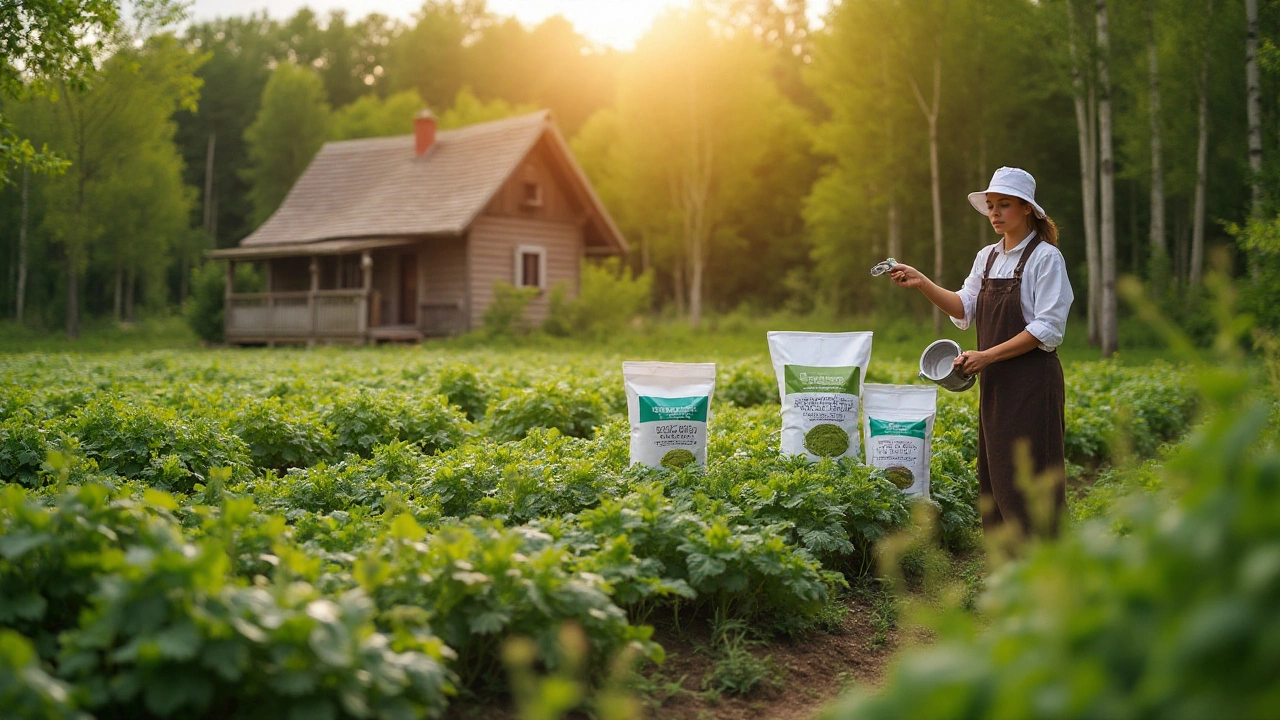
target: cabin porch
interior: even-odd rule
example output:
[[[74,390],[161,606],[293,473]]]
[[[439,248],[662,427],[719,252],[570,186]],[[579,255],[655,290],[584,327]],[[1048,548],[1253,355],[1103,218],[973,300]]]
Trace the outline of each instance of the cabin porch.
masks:
[[[310,254],[272,254],[220,251],[217,255],[226,259],[225,338],[229,344],[359,344],[383,342],[417,342],[428,336],[455,334],[466,330],[462,303],[432,304],[422,301],[419,265],[424,260],[421,241],[390,242],[315,243]],[[264,287],[242,292],[235,285],[235,263],[251,261],[259,268]]]

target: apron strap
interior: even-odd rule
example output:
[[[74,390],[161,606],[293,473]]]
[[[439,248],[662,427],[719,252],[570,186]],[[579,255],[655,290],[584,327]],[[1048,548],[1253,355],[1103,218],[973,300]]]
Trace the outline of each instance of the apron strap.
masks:
[[[1027,246],[1024,250],[1018,264],[1015,269],[1014,273],[1014,277],[1020,281],[1025,266],[1034,250],[1041,241],[1037,235]]]
[[[989,253],[982,279],[985,282],[988,278],[990,272],[993,266],[999,250],[999,243],[993,247],[990,253]]]

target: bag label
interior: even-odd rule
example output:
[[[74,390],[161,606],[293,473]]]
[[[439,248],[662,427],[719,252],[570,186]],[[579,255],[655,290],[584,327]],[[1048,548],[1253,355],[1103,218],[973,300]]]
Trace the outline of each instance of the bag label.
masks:
[[[639,423],[645,423],[667,421],[690,421],[706,423],[708,414],[709,400],[708,396],[678,397],[674,398],[647,396],[639,396]]]
[[[918,438],[922,440],[926,439],[927,423],[923,420],[913,422],[884,420],[870,417],[870,433],[871,437],[888,436],[897,436]]]
[[[840,393],[859,396],[860,370],[859,366],[846,366],[824,367],[787,364],[784,368],[784,378],[787,395],[795,393]]]

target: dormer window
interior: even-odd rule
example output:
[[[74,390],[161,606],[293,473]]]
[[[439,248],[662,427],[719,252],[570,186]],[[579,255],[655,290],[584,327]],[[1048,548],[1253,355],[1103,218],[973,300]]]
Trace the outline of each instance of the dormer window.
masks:
[[[522,193],[522,205],[525,207],[541,207],[543,202],[541,185],[535,181],[526,181],[522,183],[523,190]]]

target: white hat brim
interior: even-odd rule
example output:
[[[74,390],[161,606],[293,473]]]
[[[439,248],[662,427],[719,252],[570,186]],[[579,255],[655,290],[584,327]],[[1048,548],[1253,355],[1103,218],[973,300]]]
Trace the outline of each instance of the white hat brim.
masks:
[[[968,197],[970,204],[980,213],[985,216],[989,215],[986,205],[986,195],[990,192],[994,192],[1020,198],[1029,203],[1034,208],[1037,218],[1044,218],[1048,215],[1043,209],[1033,198],[1029,198],[1020,190],[1007,186],[993,185],[986,189],[970,193]]]

